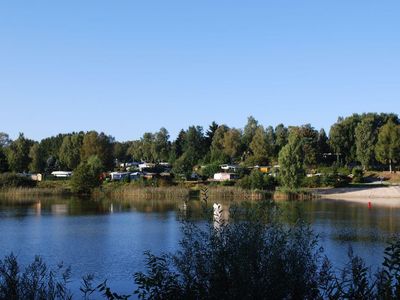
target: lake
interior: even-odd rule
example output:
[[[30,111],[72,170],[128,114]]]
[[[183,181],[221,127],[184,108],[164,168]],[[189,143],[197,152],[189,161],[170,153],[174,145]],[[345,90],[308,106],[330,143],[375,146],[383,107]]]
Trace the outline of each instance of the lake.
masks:
[[[72,288],[78,290],[81,276],[92,272],[99,280],[107,279],[113,289],[119,292],[129,293],[133,291],[132,273],[144,269],[144,251],[150,250],[157,254],[163,252],[176,250],[180,239],[180,220],[188,216],[196,222],[202,222],[200,201],[192,200],[185,205],[183,201],[149,200],[127,202],[107,199],[99,201],[72,198],[42,199],[24,199],[18,201],[0,200],[0,252],[1,258],[12,252],[18,256],[20,262],[24,264],[31,262],[36,254],[41,255],[49,266],[54,267],[60,262],[72,267]],[[294,222],[300,217],[309,222],[320,238],[320,243],[324,248],[327,255],[338,270],[347,260],[347,252],[350,244],[353,248],[354,252],[364,258],[368,264],[376,268],[382,260],[385,243],[390,236],[400,231],[400,206],[381,206],[374,204],[371,208],[366,204],[332,200],[319,199],[305,202],[278,202],[286,222]],[[229,202],[222,202],[223,215],[227,215]]]

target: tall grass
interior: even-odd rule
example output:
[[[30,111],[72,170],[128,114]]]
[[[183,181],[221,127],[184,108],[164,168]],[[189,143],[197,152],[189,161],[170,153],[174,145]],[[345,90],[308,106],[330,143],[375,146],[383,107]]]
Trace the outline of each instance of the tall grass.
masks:
[[[12,188],[0,189],[0,196],[5,198],[18,200],[22,197],[29,197],[34,196],[32,197],[45,196],[67,196],[71,195],[71,191],[67,189],[62,187],[52,188],[48,188],[36,187],[32,188],[20,187],[16,187]]]
[[[189,198],[190,194],[190,190],[187,188],[174,186],[166,187],[138,187],[127,184],[110,189],[98,189],[93,192],[93,196],[100,196],[105,195],[112,198],[137,200],[150,199],[148,200],[155,199],[164,200],[185,199]]]
[[[270,199],[272,196],[272,192],[255,190],[248,190],[237,187],[221,186],[213,186],[208,188],[208,195],[211,200],[259,200]]]
[[[307,189],[292,189],[279,187],[273,194],[272,200],[310,200],[319,198],[320,196]]]

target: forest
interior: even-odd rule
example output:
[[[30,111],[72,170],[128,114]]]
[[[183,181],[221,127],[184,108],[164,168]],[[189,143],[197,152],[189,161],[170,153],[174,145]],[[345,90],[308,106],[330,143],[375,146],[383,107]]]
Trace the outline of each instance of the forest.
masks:
[[[168,129],[162,128],[155,133],[145,132],[140,139],[121,142],[115,140],[112,136],[94,131],[63,133],[37,141],[31,140],[21,132],[16,140],[10,140],[8,133],[0,132],[0,173],[39,173],[48,174],[56,170],[66,170],[82,173],[90,169],[95,170],[96,176],[102,172],[117,170],[122,163],[137,161],[158,163],[167,162],[173,166],[171,172],[176,179],[190,179],[194,172],[208,179],[219,169],[221,164],[236,164],[245,169],[257,166],[270,166],[279,165],[280,169],[279,179],[282,186],[298,187],[307,173],[315,173],[322,167],[338,167],[357,168],[361,170],[396,170],[400,159],[400,123],[398,115],[393,113],[364,113],[338,118],[337,122],[332,124],[328,135],[323,128],[319,130],[308,124],[297,126],[287,126],[280,124],[275,127],[262,125],[251,115],[243,129],[231,127],[214,122],[206,129],[200,126],[192,126],[181,130],[175,139],[171,141]]]

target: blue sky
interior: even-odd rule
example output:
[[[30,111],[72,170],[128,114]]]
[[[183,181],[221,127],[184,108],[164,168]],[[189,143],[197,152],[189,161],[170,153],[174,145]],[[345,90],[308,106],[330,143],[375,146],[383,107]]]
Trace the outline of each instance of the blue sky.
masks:
[[[234,1],[230,0],[174,1],[81,1],[15,1],[0,1],[0,131],[6,132],[16,139],[19,131],[36,140],[59,133],[92,129],[108,133],[120,140],[138,139],[145,131],[155,131],[164,125],[174,138],[179,130],[193,124],[207,127],[213,120],[234,127],[243,127],[248,116],[252,115],[264,125],[299,125],[310,122],[315,128],[328,128],[340,116],[372,111],[399,113],[400,79],[400,1],[319,1]]]

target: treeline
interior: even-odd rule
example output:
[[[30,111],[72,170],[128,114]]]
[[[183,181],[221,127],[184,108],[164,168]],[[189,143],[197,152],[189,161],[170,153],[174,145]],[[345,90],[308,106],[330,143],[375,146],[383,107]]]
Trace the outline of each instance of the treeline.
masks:
[[[340,117],[336,123],[331,126],[328,138],[324,130],[317,130],[309,124],[298,126],[287,127],[281,124],[275,127],[269,126],[265,127],[252,117],[248,117],[248,121],[242,130],[213,122],[206,131],[200,126],[191,126],[185,130],[181,130],[175,140],[171,141],[168,131],[164,128],[154,133],[145,132],[140,140],[118,142],[111,136],[94,131],[62,134],[44,139],[39,142],[26,138],[22,133],[13,142],[6,133],[0,133],[0,172],[17,172],[50,173],[55,170],[75,170],[80,164],[88,161],[91,157],[96,156],[99,162],[98,167],[104,171],[112,170],[120,163],[134,161],[159,162],[170,162],[173,167],[173,174],[189,178],[196,166],[201,166],[206,176],[215,172],[220,164],[233,163],[247,166],[280,164],[282,172],[302,173],[306,170],[312,170],[319,166],[344,165],[349,166],[360,165],[365,169],[387,166],[392,171],[392,165],[400,161],[400,123],[397,114],[375,113],[357,114],[344,118]]]

